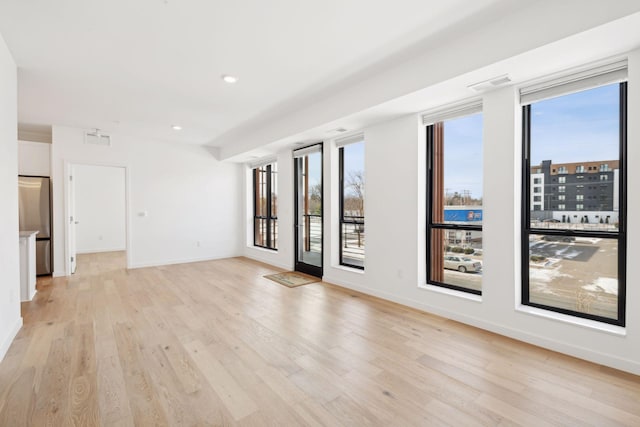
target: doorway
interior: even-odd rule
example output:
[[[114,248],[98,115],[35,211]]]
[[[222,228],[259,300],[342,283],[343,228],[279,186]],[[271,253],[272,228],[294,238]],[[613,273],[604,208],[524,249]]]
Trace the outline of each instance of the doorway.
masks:
[[[123,166],[78,164],[68,164],[66,170],[68,175],[67,184],[67,213],[66,217],[67,269],[68,275],[76,272],[78,258],[86,257],[90,254],[101,254],[108,253],[112,254],[109,259],[121,259],[124,265],[125,257],[129,266],[128,244],[129,240],[128,207],[128,177],[127,168]]]
[[[323,271],[323,160],[322,142],[293,151],[294,159],[295,201],[294,199],[295,211],[294,231],[295,237],[295,270],[318,277],[322,277]]]

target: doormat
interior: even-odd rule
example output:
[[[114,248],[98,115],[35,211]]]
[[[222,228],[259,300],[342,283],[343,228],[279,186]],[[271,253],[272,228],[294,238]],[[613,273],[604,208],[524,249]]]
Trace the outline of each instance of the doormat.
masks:
[[[274,274],[263,276],[266,278],[274,281],[280,284],[291,288],[318,282],[321,280],[315,277],[306,275],[296,272],[285,272],[283,273]]]

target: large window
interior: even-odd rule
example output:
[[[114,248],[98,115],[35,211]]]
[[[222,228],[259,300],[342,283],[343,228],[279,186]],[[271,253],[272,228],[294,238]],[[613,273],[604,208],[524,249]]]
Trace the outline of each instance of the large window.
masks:
[[[483,214],[482,203],[483,179],[482,160],[483,154],[481,105],[476,104],[467,108],[466,114],[449,119],[452,114],[443,114],[448,119],[434,120],[427,128],[428,175],[427,180],[428,196],[427,241],[427,282],[430,284],[481,295],[482,283],[482,222]],[[465,110],[455,109],[459,113]],[[430,122],[425,118],[426,125]]]
[[[340,217],[340,264],[355,268],[364,269],[365,249],[365,222],[364,199],[365,195],[364,152],[364,141],[357,137],[358,142],[352,142],[339,147]],[[353,138],[347,141],[354,141]]]
[[[556,86],[552,95],[544,94],[523,106],[523,171],[522,304],[617,325],[625,325],[625,280],[626,222],[625,204],[626,182],[625,158],[626,142],[626,83],[611,83],[596,87],[588,81],[581,87],[575,80],[566,85],[568,91],[562,94],[563,86]],[[542,170],[545,183],[560,173],[566,174],[564,186],[545,185],[545,197],[561,197],[560,192],[566,194],[566,201],[555,207],[545,204],[544,210],[533,210],[529,203],[532,185],[532,170]],[[597,180],[603,184],[596,186],[577,185],[586,180]],[[571,171],[582,173],[579,177]]]
[[[276,250],[277,246],[278,223],[277,220],[277,163],[271,163],[253,169],[254,197],[254,245],[260,247]]]

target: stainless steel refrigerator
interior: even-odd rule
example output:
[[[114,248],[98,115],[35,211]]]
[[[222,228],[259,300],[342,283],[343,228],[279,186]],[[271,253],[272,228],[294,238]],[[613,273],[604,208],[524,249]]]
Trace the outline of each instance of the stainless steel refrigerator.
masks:
[[[36,275],[47,275],[52,273],[51,203],[51,193],[50,180],[48,177],[26,176],[20,175],[18,180],[19,184],[19,227],[20,231],[39,231],[36,235]]]

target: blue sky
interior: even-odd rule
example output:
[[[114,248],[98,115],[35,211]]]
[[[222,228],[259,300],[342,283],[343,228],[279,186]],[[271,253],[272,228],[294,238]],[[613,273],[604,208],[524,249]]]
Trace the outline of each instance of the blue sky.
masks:
[[[317,184],[321,183],[321,167],[322,163],[321,159],[322,153],[313,153],[309,155],[309,186],[310,188]]]
[[[619,84],[612,84],[596,88],[538,102],[532,105],[531,154],[531,166],[539,165],[543,160],[550,160],[554,163],[564,163],[609,160],[619,160]],[[472,197],[482,197],[482,114],[445,121],[445,189],[452,192],[466,190],[471,191]]]
[[[531,118],[532,122],[531,137],[531,166],[539,165],[543,160],[551,160],[555,163],[563,163],[619,159],[619,84],[614,84],[538,102],[532,105]]]
[[[467,190],[471,191],[471,197],[476,198],[482,197],[482,175],[483,171],[482,134],[482,113],[472,115],[446,121],[444,125],[444,189],[452,193]]]
[[[349,173],[357,171],[364,171],[365,167],[364,160],[364,155],[365,143],[363,142],[361,143],[356,143],[350,144],[344,147],[344,166],[345,170],[344,172],[345,182],[348,182],[349,178]],[[345,195],[351,195],[352,191],[350,191],[349,187],[345,187]]]

